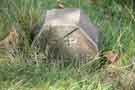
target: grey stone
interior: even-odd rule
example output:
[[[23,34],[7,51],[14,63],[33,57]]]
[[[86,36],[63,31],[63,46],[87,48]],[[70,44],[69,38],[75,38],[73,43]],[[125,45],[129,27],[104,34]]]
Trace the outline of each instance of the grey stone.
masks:
[[[60,53],[61,52],[63,53],[61,54],[76,56],[86,56],[86,55],[90,56],[94,57],[93,56],[97,55],[98,51],[99,51],[98,47],[99,37],[99,31],[96,26],[93,25],[90,21],[87,15],[85,15],[83,11],[79,9],[75,8],[66,8],[64,9],[55,9],[49,10],[46,12],[45,21],[43,25],[42,29],[33,42],[33,44],[31,45],[35,46],[39,45],[43,47],[42,48],[47,45],[52,48],[58,48]]]

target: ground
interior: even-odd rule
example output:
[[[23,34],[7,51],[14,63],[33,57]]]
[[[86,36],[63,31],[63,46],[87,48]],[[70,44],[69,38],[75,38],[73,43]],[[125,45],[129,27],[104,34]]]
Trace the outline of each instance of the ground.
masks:
[[[68,62],[61,65],[48,62],[52,60],[47,57],[48,53],[44,54],[42,53],[37,55],[34,50],[30,48],[31,41],[29,32],[34,28],[42,25],[45,12],[47,9],[56,8],[58,4],[56,0],[1,0],[0,7],[0,35],[1,41],[5,37],[10,30],[13,25],[17,27],[18,32],[22,35],[22,39],[23,41],[21,50],[18,54],[14,53],[14,54],[1,50],[0,57],[0,89],[3,90],[134,90],[134,70],[135,40],[134,35],[135,37],[135,24],[134,26],[135,21],[134,12],[131,5],[123,5],[119,4],[113,0],[103,0],[102,2],[98,0],[94,3],[90,2],[90,0],[62,0],[64,7],[71,7],[80,8],[89,16],[91,21],[98,27],[101,32],[102,37],[101,42],[101,54],[98,58],[91,61],[90,62],[79,67],[75,67],[72,63]],[[112,64],[111,64],[104,58],[102,54],[107,51],[113,51],[120,54],[119,57],[120,57],[118,61]],[[72,61],[71,57],[68,61]],[[48,63],[44,63],[46,60]]]

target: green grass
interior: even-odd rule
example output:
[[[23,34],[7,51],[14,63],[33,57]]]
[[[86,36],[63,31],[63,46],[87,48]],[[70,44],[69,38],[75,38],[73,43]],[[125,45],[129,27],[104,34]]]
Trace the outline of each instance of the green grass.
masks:
[[[48,58],[47,54],[40,53],[38,56],[35,51],[30,48],[30,31],[34,28],[42,25],[44,19],[45,11],[48,9],[56,8],[57,4],[56,0],[1,0],[0,7],[0,39],[3,39],[11,29],[12,26],[17,26],[17,32],[21,33],[25,39],[22,45],[22,51],[18,53],[13,56],[9,53],[5,53],[1,52],[0,57],[0,90],[123,90],[123,88],[127,90],[134,90],[132,86],[131,87],[132,82],[127,82],[130,81],[128,74],[134,71],[134,65],[129,65],[133,63],[135,52],[135,24],[134,26],[135,21],[134,12],[131,7],[125,5],[121,5],[114,1],[116,0],[103,0],[98,2],[100,3],[96,5],[89,2],[89,0],[63,0],[65,7],[71,7],[80,8],[89,16],[91,21],[96,25],[97,25],[100,30],[102,34],[102,40],[101,38],[102,43],[101,48],[102,46],[101,52],[106,52],[104,51],[112,50],[120,53],[120,58],[116,66],[118,67],[111,67],[108,71],[109,64],[104,61],[106,60],[102,57],[99,57],[99,59],[95,59],[80,67],[76,67],[71,63],[73,59],[66,59],[70,62],[66,63],[62,63],[61,65],[53,63],[43,63],[53,61]],[[115,79],[111,77],[111,82],[107,81],[107,83],[105,82],[109,77],[109,73],[116,73]],[[127,83],[123,82],[126,81]]]
[[[96,75],[96,71],[93,76],[89,74],[88,75],[86,71],[85,74],[74,68],[69,67],[61,69],[58,67],[54,65],[48,66],[49,65],[40,64],[40,66],[38,67],[35,65],[28,65],[24,64],[26,65],[6,65],[6,68],[5,65],[1,65],[0,68],[1,68],[0,71],[3,75],[1,75],[0,80],[0,89],[7,90],[31,90],[55,90],[93,90],[111,90],[109,89],[113,87],[112,86],[108,84],[101,84],[101,82],[99,80],[99,75]],[[91,78],[89,77],[92,76]]]

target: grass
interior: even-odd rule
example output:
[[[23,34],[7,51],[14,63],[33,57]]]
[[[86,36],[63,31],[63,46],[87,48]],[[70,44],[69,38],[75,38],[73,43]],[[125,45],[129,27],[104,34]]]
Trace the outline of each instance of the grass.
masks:
[[[101,84],[102,83],[97,80],[99,80],[99,76],[97,74],[96,76],[94,75],[91,79],[90,76],[86,71],[86,74],[85,74],[73,68],[68,67],[63,69],[62,70],[58,67],[54,65],[51,65],[51,67],[46,65],[40,65],[37,69],[37,66],[35,65],[28,65],[24,64],[26,65],[9,65],[5,67],[6,66],[2,65],[0,70],[3,74],[0,79],[3,82],[0,82],[1,86],[1,90],[3,89],[8,90],[28,90],[32,89],[33,90],[69,90],[91,90],[95,89],[96,90],[100,90],[101,87],[101,90],[111,90],[108,88],[112,88],[112,86],[111,85]]]
[[[135,83],[129,77],[127,76],[134,72],[134,65],[131,64],[134,62],[135,48],[135,29],[134,31],[135,25],[134,26],[135,21],[134,12],[131,7],[125,5],[121,5],[114,1],[116,0],[102,0],[102,2],[98,1],[98,4],[93,4],[86,0],[63,0],[65,7],[74,7],[81,8],[90,18],[93,23],[97,25],[100,30],[102,34],[102,43],[101,48],[102,46],[101,52],[104,52],[110,50],[120,53],[120,59],[115,65],[111,65],[107,63],[103,57],[99,57],[99,59],[93,60],[86,64],[80,67],[76,67],[70,62],[74,59],[66,59],[71,64],[64,63],[60,64],[50,63],[49,62],[53,62],[53,60],[48,58],[47,54],[39,53],[38,55],[35,51],[30,48],[31,39],[30,38],[30,31],[37,27],[41,27],[46,10],[54,8],[58,5],[57,4],[56,0],[1,0],[0,7],[0,39],[3,39],[11,29],[9,28],[15,25],[17,28],[17,32],[21,33],[25,39],[22,46],[22,51],[16,54],[15,53],[15,57],[10,53],[5,53],[1,52],[0,57],[0,90],[125,90],[134,90],[134,87],[131,85]],[[49,63],[43,63],[47,62]],[[112,81],[107,81],[110,80]]]

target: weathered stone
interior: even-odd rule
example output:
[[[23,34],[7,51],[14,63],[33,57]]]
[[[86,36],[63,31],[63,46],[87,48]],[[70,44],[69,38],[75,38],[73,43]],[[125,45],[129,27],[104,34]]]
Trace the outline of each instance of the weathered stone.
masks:
[[[59,48],[59,51],[63,53],[62,54],[75,56],[78,55],[84,56],[88,55],[93,57],[94,56],[98,53],[98,40],[99,32],[97,28],[90,22],[88,16],[85,15],[80,9],[72,8],[67,8],[65,9],[56,9],[48,10],[46,14],[45,21],[43,26],[42,29],[33,42],[33,46],[39,45],[43,47],[42,48],[47,44],[51,47]]]

